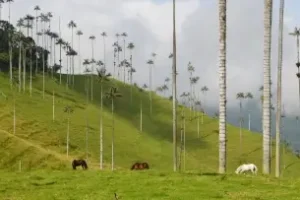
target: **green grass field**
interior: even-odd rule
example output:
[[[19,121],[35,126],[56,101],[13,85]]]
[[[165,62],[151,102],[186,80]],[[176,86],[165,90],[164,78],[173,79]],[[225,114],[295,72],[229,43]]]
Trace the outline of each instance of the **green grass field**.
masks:
[[[113,200],[115,192],[121,199],[144,200],[150,199],[153,200],[184,200],[188,199],[193,200],[225,199],[234,200],[239,200],[243,199],[248,200],[280,200],[285,199],[294,200],[299,199],[299,193],[300,181],[295,179],[279,180],[274,178],[245,176],[223,175],[188,173],[181,174],[167,173],[154,171],[144,172],[140,171],[138,172],[118,171],[114,172],[84,171],[51,171],[47,170],[22,173],[11,173],[1,174],[0,191],[0,198],[15,200],[20,199],[41,200],[69,200],[73,199],[88,200]]]
[[[284,153],[283,158],[284,168],[283,177],[292,179],[280,180],[261,177],[236,177],[231,175],[225,176],[199,176],[199,173],[215,173],[218,168],[218,120],[204,115],[204,123],[200,125],[200,137],[197,136],[197,120],[186,121],[186,169],[190,174],[172,174],[172,105],[169,100],[153,95],[153,115],[149,115],[149,92],[140,93],[137,88],[133,88],[133,104],[130,103],[130,86],[112,80],[104,84],[104,92],[108,91],[109,87],[115,85],[123,96],[115,101],[115,158],[116,172],[110,172],[112,123],[111,121],[110,100],[104,99],[104,156],[105,172],[99,172],[99,135],[100,87],[99,83],[94,82],[94,101],[87,104],[85,94],[85,76],[75,76],[75,84],[74,89],[67,89],[65,84],[60,85],[47,77],[46,84],[45,99],[42,98],[42,77],[35,78],[33,84],[33,94],[30,98],[28,86],[25,93],[10,90],[8,78],[1,73],[0,78],[0,91],[6,95],[7,99],[0,97],[0,169],[1,180],[0,195],[8,199],[113,199],[113,192],[117,190],[124,199],[240,199],[244,197],[251,199],[269,199],[274,194],[278,200],[283,195],[293,195],[299,183],[295,178],[300,175],[300,169],[299,159],[288,151]],[[257,164],[260,174],[262,159],[262,138],[260,134],[243,130],[243,143],[241,152],[239,148],[239,129],[228,124],[228,173],[232,174],[240,162],[249,162]],[[75,158],[86,158],[86,139],[85,118],[87,114],[89,121],[88,148],[88,162],[90,170],[86,172],[71,170],[71,161]],[[66,105],[73,107],[74,111],[71,115],[70,126],[70,156],[66,157],[67,114],[62,111]],[[134,161],[147,161],[151,168],[149,172],[128,172]],[[144,114],[143,133],[139,133],[139,107],[140,97],[142,97]],[[14,92],[16,99],[16,135],[13,134],[13,100]],[[52,94],[55,90],[55,120],[52,122]],[[78,198],[72,196],[71,190],[76,190],[75,194]],[[280,188],[283,193],[274,191]],[[190,114],[186,107],[186,115]],[[251,188],[256,191],[251,193]],[[272,160],[275,154],[273,150]],[[21,168],[22,172],[17,173]]]

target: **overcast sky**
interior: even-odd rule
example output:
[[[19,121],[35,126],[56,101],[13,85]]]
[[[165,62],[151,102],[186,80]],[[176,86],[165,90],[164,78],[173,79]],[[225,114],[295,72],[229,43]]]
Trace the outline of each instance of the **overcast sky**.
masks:
[[[11,5],[12,19],[14,25],[18,19],[29,13],[35,15],[33,9],[35,5],[39,5],[43,12],[52,12],[54,17],[51,24],[53,31],[58,32],[58,20],[60,15],[61,21],[62,38],[71,42],[71,30],[66,26],[70,20],[74,20],[78,28],[83,31],[81,46],[81,58],[91,58],[91,44],[87,37],[91,35],[96,35],[95,60],[103,59],[103,43],[100,35],[104,30],[108,35],[106,40],[107,46],[107,69],[112,72],[112,61],[113,57],[111,44],[115,41],[115,34],[125,32],[129,35],[126,41],[134,43],[136,47],[133,51],[134,66],[138,72],[134,74],[134,81],[139,84],[148,83],[148,67],[145,62],[150,58],[153,51],[157,54],[154,72],[154,88],[163,84],[165,77],[171,77],[171,61],[168,57],[172,49],[172,0],[49,0],[17,0]],[[211,90],[207,94],[206,106],[216,106],[218,102],[218,11],[217,0],[177,0],[177,33],[178,81],[179,95],[183,92],[188,90],[188,80],[187,65],[190,60],[195,68],[195,75],[200,77],[198,89],[205,85]],[[228,38],[227,42],[228,106],[235,106],[239,103],[235,98],[237,92],[252,92],[257,100],[259,99],[258,89],[263,82],[263,14],[264,0],[229,0],[228,5]],[[295,64],[296,52],[295,39],[287,34],[299,25],[300,17],[298,10],[300,4],[299,0],[288,0],[286,5],[285,14],[283,76],[283,99],[287,113],[292,113],[299,110],[297,94],[298,89]],[[272,69],[273,93],[275,97],[277,58],[277,43],[279,0],[274,0],[273,20]],[[7,19],[8,13],[8,7],[4,4],[2,18]],[[78,50],[78,38],[74,37],[74,48]],[[76,59],[76,70],[79,70]]]

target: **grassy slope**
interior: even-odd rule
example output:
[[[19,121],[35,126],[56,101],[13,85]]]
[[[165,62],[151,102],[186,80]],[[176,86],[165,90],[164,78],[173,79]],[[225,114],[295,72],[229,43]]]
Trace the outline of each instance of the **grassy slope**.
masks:
[[[236,200],[280,200],[285,199],[294,200],[299,199],[299,180],[293,179],[289,179],[279,180],[274,178],[243,176],[204,175],[188,173],[183,174],[165,173],[153,171],[145,172],[135,172],[117,171],[113,173],[109,172],[96,173],[92,171],[49,171],[45,170],[26,173],[1,173],[0,194],[0,199],[45,200],[67,200],[76,199],[101,200],[114,199],[115,191],[121,199],[133,199],[144,200],[148,199],[155,200],[184,200],[188,199],[193,200],[209,200],[213,199]]]
[[[0,138],[3,148],[0,148],[0,168],[6,168],[10,164],[12,169],[17,169],[19,160],[23,160],[23,168],[39,168],[47,166],[53,168],[63,168],[65,164],[69,165],[72,158],[85,157],[85,119],[86,107],[90,124],[89,141],[89,163],[92,168],[97,168],[99,157],[99,114],[100,88],[98,82],[94,85],[95,95],[93,104],[85,105],[84,76],[76,76],[75,91],[67,90],[65,86],[61,86],[50,80],[46,80],[46,95],[43,101],[41,92],[42,84],[41,79],[35,79],[34,84],[33,98],[28,96],[28,89],[24,95],[16,92],[17,102],[17,124],[16,137],[11,137],[9,133],[12,133],[12,112],[13,108],[12,93],[9,88],[8,79],[0,76],[1,90],[8,96],[8,100],[0,99],[0,129],[6,131]],[[172,170],[172,123],[171,102],[154,95],[153,106],[153,117],[149,117],[149,108],[148,93],[143,93],[142,97],[144,104],[144,133],[140,134],[138,130],[139,124],[139,92],[134,88],[133,101],[133,106],[130,106],[130,88],[117,81],[104,84],[105,92],[112,83],[118,87],[123,97],[117,100],[115,107],[116,112],[115,131],[115,164],[120,168],[128,169],[134,161],[141,160],[149,162],[151,168],[159,170]],[[186,141],[187,154],[186,163],[186,169],[195,171],[210,172],[216,171],[218,162],[218,135],[215,131],[218,127],[216,119],[205,116],[204,123],[201,127],[200,140],[197,136],[197,121],[187,122]],[[242,159],[246,162],[252,162],[256,164],[261,172],[261,136],[244,130]],[[232,173],[239,163],[239,135],[238,128],[228,125],[228,170]],[[111,151],[110,145],[111,141],[111,125],[110,102],[105,99],[104,128],[104,160],[107,168],[109,167]],[[71,118],[70,145],[70,158],[65,157],[66,125],[67,116],[62,110],[67,104],[75,108]],[[298,159],[289,153],[284,156],[286,165],[290,165],[285,171],[286,175],[294,176],[300,174],[298,170],[300,165]],[[56,95],[56,120],[52,123],[52,91],[54,87]],[[7,137],[13,138],[9,146],[4,142]],[[26,161],[31,160],[36,165]]]

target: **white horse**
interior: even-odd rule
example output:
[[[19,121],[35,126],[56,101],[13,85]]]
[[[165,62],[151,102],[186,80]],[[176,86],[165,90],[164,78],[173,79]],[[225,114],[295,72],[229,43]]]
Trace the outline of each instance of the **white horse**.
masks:
[[[253,174],[257,174],[257,172],[258,170],[256,165],[251,163],[252,164],[243,164],[238,167],[235,172],[237,174],[243,173],[247,171],[251,171]]]

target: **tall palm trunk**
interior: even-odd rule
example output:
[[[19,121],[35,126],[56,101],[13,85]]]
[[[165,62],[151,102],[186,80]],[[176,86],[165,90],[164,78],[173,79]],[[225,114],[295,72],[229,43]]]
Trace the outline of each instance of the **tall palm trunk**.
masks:
[[[45,49],[40,50],[42,51],[42,63],[43,67],[42,65],[43,69],[42,75],[43,77],[43,100],[45,96]],[[45,48],[45,37],[43,33],[42,39],[42,47]],[[44,34],[45,32],[45,23],[43,23],[43,32]]]
[[[89,126],[88,112],[87,108],[88,108],[87,106],[85,114],[86,122],[86,159],[88,159],[88,142]],[[89,87],[88,89],[89,85],[89,78],[87,75],[86,79],[87,83],[86,81],[86,103],[88,107],[89,99]]]
[[[36,47],[39,46],[39,42],[38,27],[38,10],[36,10],[36,18],[35,16],[36,22]],[[38,71],[38,59],[36,55],[36,64],[35,71],[35,75],[37,75]]]
[[[114,127],[115,129],[114,124],[114,100],[112,97],[112,108],[111,106],[112,112],[112,141],[111,148],[112,152],[111,157],[111,169],[113,172],[114,168]]]
[[[15,91],[12,93],[14,93],[13,108],[13,116],[14,114],[13,123],[13,133],[15,136],[16,132],[16,102]]]
[[[24,47],[23,50],[23,92],[25,92],[26,86],[26,47]]]
[[[185,110],[183,114],[184,115],[183,124],[183,169],[185,172],[186,166],[186,123]]]
[[[126,70],[125,72],[126,68],[126,66],[124,62],[123,69],[123,81],[125,85],[126,74]],[[124,37],[123,43],[124,41],[123,47],[124,59],[123,59],[125,62],[126,54],[126,48],[125,50],[126,41]]]
[[[239,129],[240,143],[240,149],[239,150],[241,155],[242,153],[242,100],[240,100],[239,107],[239,113],[240,111],[239,115],[240,113],[239,122]]]
[[[251,131],[251,114],[249,110],[248,117],[248,130]]]
[[[219,83],[220,87],[219,92],[219,173],[224,174],[226,171],[226,137],[227,133],[226,126],[226,30],[227,32],[226,23],[226,17],[227,19],[226,13],[227,1],[225,0],[219,0]]]
[[[62,45],[60,41],[59,47],[60,45],[59,49],[60,47],[60,53],[59,51],[60,57],[60,61],[59,59],[60,67],[60,79],[59,77],[60,81],[59,82],[61,86],[62,78],[61,80],[62,76],[61,77],[62,73],[61,75],[62,61],[62,55],[61,57],[62,54],[61,53]],[[61,40],[61,27],[60,24],[61,26],[60,20],[60,16],[59,18],[59,37]]]
[[[29,86],[30,98],[32,95],[32,69],[33,65],[32,50],[32,45],[30,48],[30,81]]]
[[[270,112],[271,103],[270,98],[270,93],[271,79],[270,74],[271,66],[270,62],[271,52],[271,38],[272,16],[272,8],[273,0],[265,0],[264,17],[264,75],[263,106],[263,173],[265,174],[269,174],[270,172],[270,161],[271,163],[270,154],[270,141],[271,129],[270,125],[271,121]]]
[[[18,73],[19,79],[19,92],[21,92],[21,88],[22,86],[21,81],[22,67],[22,41],[20,41],[19,44],[19,61],[18,65],[20,66],[18,66],[19,70],[19,75]]]
[[[93,79],[94,65],[94,61],[92,64],[91,80],[91,102],[93,102]],[[94,44],[92,39],[92,59],[94,59]]]
[[[152,66],[150,63],[149,68],[149,92],[150,106],[150,116],[152,116]]]
[[[172,107],[173,113],[173,169],[175,173],[177,170],[177,96],[176,77],[177,73],[176,66],[176,32],[175,9],[175,0],[173,0],[173,57],[172,76],[172,91],[173,109]]]
[[[141,95],[140,96],[140,133],[144,132],[143,131],[143,103]]]
[[[282,50],[283,46],[283,28],[284,8],[284,0],[280,0],[279,19],[279,27],[278,46],[278,63],[277,82],[277,100],[276,119],[276,159],[275,176],[278,177],[280,176],[280,136],[281,118],[281,114],[282,94],[282,60],[283,54]]]
[[[67,142],[66,146],[67,152],[67,159],[69,155],[69,139],[70,125],[70,115],[69,117],[70,113],[68,113],[67,129]]]
[[[55,120],[55,92],[53,87],[52,96],[52,119],[54,123]]]
[[[101,96],[100,103],[100,168],[102,171],[103,167],[103,89],[102,84],[101,82],[100,89]]]
[[[10,85],[12,90],[13,82],[13,74],[12,69],[13,71],[12,66],[12,38],[11,31],[13,30],[9,30],[8,32],[9,44],[9,54],[10,70]],[[11,2],[9,2],[9,24],[11,20],[10,21],[11,15]]]
[[[74,57],[72,54],[71,58],[72,66],[72,85],[74,89],[74,81],[75,83],[74,76]],[[73,48],[73,33],[74,35],[73,30],[73,25],[72,28],[72,50]]]
[[[81,71],[81,61],[82,63],[81,59],[80,46],[81,46],[80,43],[80,34],[78,37],[78,60],[79,72],[80,75]]]
[[[50,59],[49,63],[50,61],[51,71],[51,77],[53,80],[53,74],[54,70],[53,65],[54,67],[53,62],[52,55],[53,51],[52,47],[53,39],[54,38],[50,37],[50,53],[51,51],[50,55]],[[48,57],[49,59],[49,56]]]

